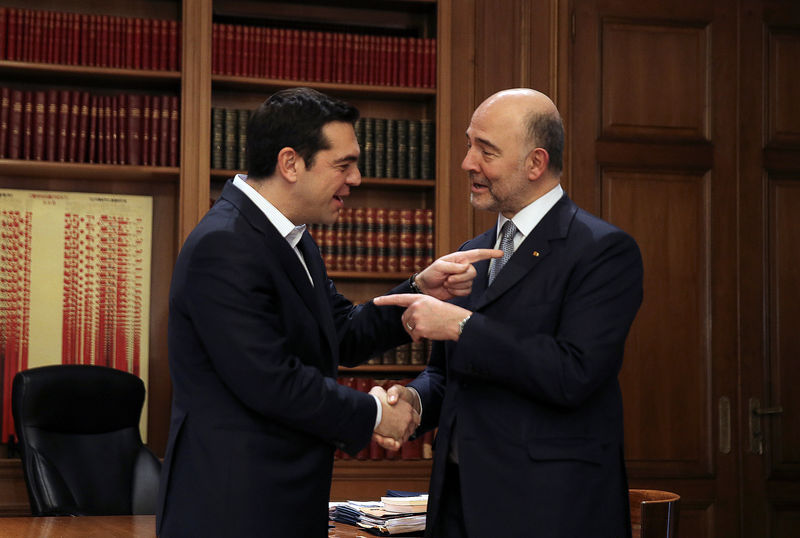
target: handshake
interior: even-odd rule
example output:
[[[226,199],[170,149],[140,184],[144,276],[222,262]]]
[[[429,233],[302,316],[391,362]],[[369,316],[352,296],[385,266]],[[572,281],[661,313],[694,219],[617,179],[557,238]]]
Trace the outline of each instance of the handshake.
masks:
[[[372,437],[379,445],[388,450],[399,450],[402,444],[406,442],[420,424],[420,409],[417,395],[411,390],[401,385],[394,385],[387,391],[378,385],[371,389],[370,393],[378,398],[381,403],[382,416],[380,423],[375,429]]]

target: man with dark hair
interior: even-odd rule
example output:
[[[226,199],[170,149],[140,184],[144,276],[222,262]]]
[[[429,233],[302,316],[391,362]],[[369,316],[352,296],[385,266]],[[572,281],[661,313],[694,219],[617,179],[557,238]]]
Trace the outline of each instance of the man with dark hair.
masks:
[[[378,309],[371,301],[357,306],[339,294],[327,275],[315,242],[305,233],[305,223],[334,223],[351,188],[361,183],[357,163],[359,149],[352,124],[358,116],[356,109],[313,90],[300,88],[278,92],[265,102],[248,123],[249,176],[238,175],[226,184],[218,200],[188,237],[178,257],[171,284],[168,340],[173,396],[170,430],[157,508],[157,533],[161,536],[327,536],[327,510],[335,448],[352,454],[365,447],[374,431],[395,449],[413,432],[419,417],[409,404],[388,406],[383,388],[366,395],[336,383],[338,365],[355,366],[377,353],[410,340],[400,324],[401,309]],[[499,252],[487,251],[446,255],[392,292],[412,292],[414,284],[443,299],[468,293],[475,274],[471,262]]]
[[[627,482],[623,456],[623,423],[621,395],[618,380],[626,336],[642,300],[643,263],[636,242],[624,232],[578,208],[560,188],[564,131],[557,109],[548,96],[529,89],[511,89],[492,95],[475,110],[467,131],[467,152],[462,164],[470,179],[470,200],[474,208],[499,212],[496,227],[462,245],[464,249],[499,246],[504,252],[503,258],[474,264],[478,273],[471,294],[446,302],[425,296],[402,294],[375,298],[375,304],[407,307],[402,321],[412,337],[436,339],[428,367],[407,388],[397,385],[388,390],[388,400],[411,403],[421,415],[420,432],[439,426],[431,480],[426,537],[622,538],[630,535]]]

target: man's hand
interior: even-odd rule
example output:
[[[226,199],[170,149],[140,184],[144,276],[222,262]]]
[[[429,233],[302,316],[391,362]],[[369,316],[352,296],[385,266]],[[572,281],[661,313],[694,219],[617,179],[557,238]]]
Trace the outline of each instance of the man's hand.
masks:
[[[495,249],[475,249],[471,250],[455,252],[439,258],[416,276],[415,283],[423,293],[442,300],[447,300],[457,296],[465,296],[470,293],[473,281],[477,273],[472,264],[485,259],[503,257],[503,251]]]
[[[385,306],[389,305],[405,307],[406,309],[401,318],[405,329],[415,342],[423,338],[434,340],[452,340],[457,341],[459,337],[459,324],[463,319],[472,314],[472,312],[464,308],[441,301],[427,295],[413,294],[394,294],[375,298],[374,303],[379,306]]]
[[[394,406],[402,402],[408,403],[412,407],[417,418],[417,425],[418,425],[420,414],[420,403],[417,396],[413,392],[403,385],[395,384],[386,393],[386,400],[389,405]],[[393,438],[381,435],[376,431],[372,437],[379,445],[388,450],[396,450],[400,448],[401,443],[397,443]],[[374,387],[382,391],[384,390],[379,387]],[[380,397],[379,392],[374,393]]]
[[[405,441],[413,434],[420,422],[419,413],[406,401],[398,401],[392,404],[387,401],[387,392],[381,387],[377,386],[370,389],[370,394],[377,396],[381,403],[382,409],[382,417],[380,423],[374,432],[373,438],[385,448],[391,450],[398,450]]]

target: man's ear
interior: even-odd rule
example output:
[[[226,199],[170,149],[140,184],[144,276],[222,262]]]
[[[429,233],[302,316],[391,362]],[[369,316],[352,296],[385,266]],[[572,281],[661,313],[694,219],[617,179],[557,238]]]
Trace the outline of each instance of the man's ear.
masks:
[[[530,152],[526,160],[526,167],[529,180],[535,181],[541,177],[547,170],[549,163],[549,153],[543,148],[537,147]]]
[[[276,166],[276,170],[280,176],[287,180],[288,182],[293,183],[297,181],[299,167],[303,166],[301,163],[302,159],[292,147],[284,147],[279,151]]]

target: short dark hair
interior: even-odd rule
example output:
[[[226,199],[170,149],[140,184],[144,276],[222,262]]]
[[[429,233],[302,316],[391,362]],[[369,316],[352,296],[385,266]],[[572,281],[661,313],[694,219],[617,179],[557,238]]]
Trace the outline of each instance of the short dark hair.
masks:
[[[315,155],[318,151],[330,148],[330,141],[323,136],[322,130],[325,125],[331,122],[345,122],[354,124],[359,116],[358,110],[353,106],[309,88],[301,87],[281,90],[270,96],[251,116],[247,125],[247,160],[248,176],[255,178],[263,178],[271,176],[275,171],[278,154],[283,147],[291,147],[302,157],[307,167],[312,167]]]
[[[558,112],[544,114],[536,113],[531,114],[527,119],[527,129],[528,139],[538,147],[545,149],[549,156],[549,162],[548,169],[557,176],[561,174],[563,166],[564,132],[562,120]]]

